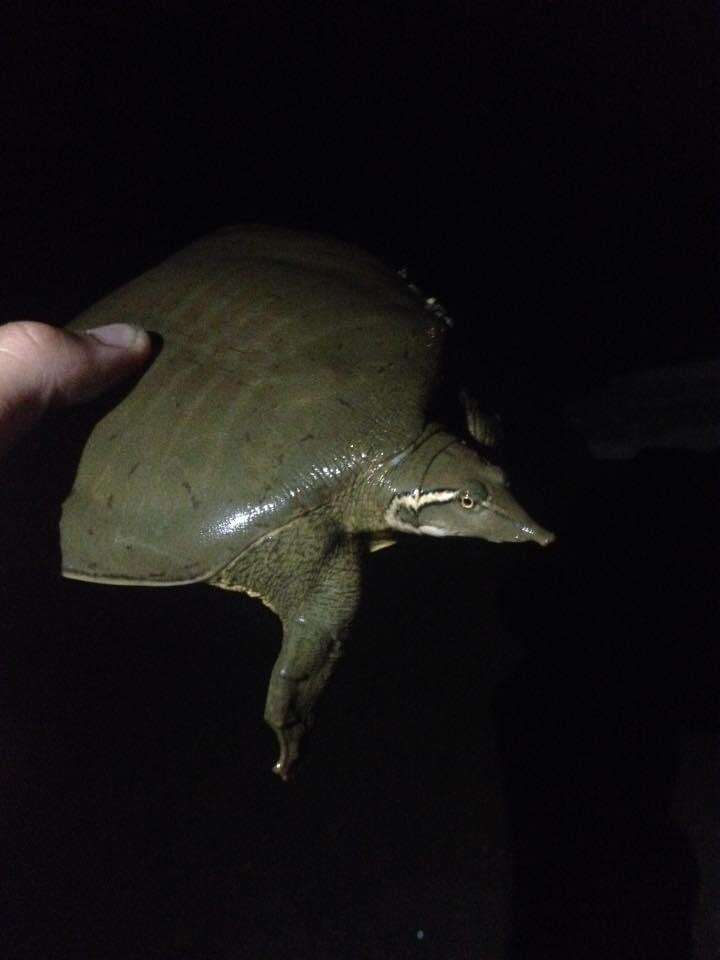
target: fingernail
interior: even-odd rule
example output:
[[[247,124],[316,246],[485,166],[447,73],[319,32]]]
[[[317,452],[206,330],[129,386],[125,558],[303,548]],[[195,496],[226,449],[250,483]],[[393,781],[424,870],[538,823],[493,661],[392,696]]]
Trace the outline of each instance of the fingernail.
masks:
[[[146,332],[140,328],[133,325],[121,323],[115,323],[83,331],[86,335],[90,336],[107,346],[129,349],[144,346],[147,336]]]

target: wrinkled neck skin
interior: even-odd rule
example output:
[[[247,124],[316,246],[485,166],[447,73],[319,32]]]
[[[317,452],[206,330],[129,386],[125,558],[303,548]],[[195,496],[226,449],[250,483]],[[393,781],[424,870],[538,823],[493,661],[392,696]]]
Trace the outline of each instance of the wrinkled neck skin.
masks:
[[[485,459],[471,446],[434,425],[430,425],[413,446],[375,467],[363,481],[364,488],[355,505],[348,527],[357,531],[380,532],[397,532],[433,536],[459,536],[480,538],[493,542],[516,542],[533,541],[545,546],[555,537],[531,519],[510,493],[502,470]]]

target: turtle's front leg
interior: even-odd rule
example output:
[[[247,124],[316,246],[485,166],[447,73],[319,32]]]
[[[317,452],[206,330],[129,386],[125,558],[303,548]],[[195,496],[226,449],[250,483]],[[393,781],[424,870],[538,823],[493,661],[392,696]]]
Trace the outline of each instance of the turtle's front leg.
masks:
[[[341,653],[341,641],[356,608],[359,596],[359,565],[356,548],[346,543],[336,546],[324,563],[314,587],[305,596],[292,613],[283,619],[283,644],[271,676],[266,703],[265,718],[276,734],[280,749],[279,758],[273,770],[286,780],[299,754],[299,747],[303,734],[311,726],[313,706],[331,674]]]
[[[300,742],[304,733],[312,724],[312,712],[316,700],[326,683],[341,653],[340,637],[327,633],[312,633],[305,629],[305,624],[293,623],[286,632],[281,653],[274,667],[269,686],[265,711],[265,720],[275,732],[279,743],[279,757],[272,770],[286,780],[298,757]]]

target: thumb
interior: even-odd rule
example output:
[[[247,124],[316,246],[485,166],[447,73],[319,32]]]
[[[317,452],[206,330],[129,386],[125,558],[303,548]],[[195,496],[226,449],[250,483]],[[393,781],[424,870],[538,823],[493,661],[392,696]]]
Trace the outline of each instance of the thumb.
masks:
[[[50,407],[79,403],[93,398],[141,369],[150,352],[149,336],[139,328],[125,324],[114,324],[81,333],[75,333],[32,321],[19,321],[0,326],[0,452],[8,446],[14,438],[30,426]]]

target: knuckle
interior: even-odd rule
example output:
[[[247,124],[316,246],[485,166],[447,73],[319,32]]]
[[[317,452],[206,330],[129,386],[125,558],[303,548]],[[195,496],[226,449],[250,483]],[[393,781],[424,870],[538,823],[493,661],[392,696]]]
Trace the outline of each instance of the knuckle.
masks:
[[[7,324],[0,329],[0,351],[8,354],[19,360],[31,362],[40,356],[44,356],[50,351],[56,350],[63,339],[63,334],[59,329],[39,322],[27,320],[22,320]]]
[[[52,403],[65,401],[67,393],[75,388],[80,375],[88,366],[91,359],[91,353],[78,337],[59,328],[31,320],[19,320],[0,327],[0,360],[13,371],[13,376],[17,386],[18,398],[24,402],[30,402],[43,409]]]

